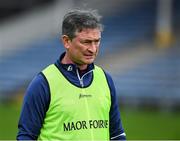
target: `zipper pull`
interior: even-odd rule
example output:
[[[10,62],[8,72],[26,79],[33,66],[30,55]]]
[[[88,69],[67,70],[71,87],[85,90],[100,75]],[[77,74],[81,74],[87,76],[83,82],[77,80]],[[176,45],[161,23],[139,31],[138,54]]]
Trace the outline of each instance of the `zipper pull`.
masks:
[[[82,78],[80,77],[78,69],[76,69],[77,76],[79,80],[80,84],[82,88],[84,87],[83,80],[83,76]]]
[[[83,81],[84,80],[80,79],[80,83],[81,87],[84,87]]]

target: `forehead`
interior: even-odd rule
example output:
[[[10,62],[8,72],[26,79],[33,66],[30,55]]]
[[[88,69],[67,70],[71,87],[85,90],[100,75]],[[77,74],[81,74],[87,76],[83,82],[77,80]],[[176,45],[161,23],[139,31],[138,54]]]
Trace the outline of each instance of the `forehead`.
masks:
[[[76,32],[76,38],[85,39],[100,39],[101,37],[101,33],[100,29],[83,29],[82,31],[78,32]]]

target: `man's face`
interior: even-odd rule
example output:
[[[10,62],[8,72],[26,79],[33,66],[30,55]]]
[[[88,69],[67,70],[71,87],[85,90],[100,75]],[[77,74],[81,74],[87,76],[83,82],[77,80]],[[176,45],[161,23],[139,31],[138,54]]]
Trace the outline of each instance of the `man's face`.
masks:
[[[77,32],[75,36],[68,44],[69,48],[68,46],[67,52],[69,57],[72,62],[78,65],[84,65],[91,64],[95,59],[97,55],[99,48],[101,36],[101,31],[98,29],[83,29],[81,32]]]

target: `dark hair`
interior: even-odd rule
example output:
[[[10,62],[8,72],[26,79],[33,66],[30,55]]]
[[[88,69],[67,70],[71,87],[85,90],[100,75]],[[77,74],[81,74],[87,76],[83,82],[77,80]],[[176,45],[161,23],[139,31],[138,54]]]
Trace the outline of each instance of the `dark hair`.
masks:
[[[80,32],[84,29],[88,29],[87,28],[93,29],[97,28],[101,30],[99,31],[103,31],[103,24],[102,26],[100,19],[101,21],[101,16],[98,14],[96,10],[80,10],[76,9],[69,12],[64,16],[62,26],[62,35],[66,35],[71,39],[73,39],[75,36],[75,34],[76,32]]]

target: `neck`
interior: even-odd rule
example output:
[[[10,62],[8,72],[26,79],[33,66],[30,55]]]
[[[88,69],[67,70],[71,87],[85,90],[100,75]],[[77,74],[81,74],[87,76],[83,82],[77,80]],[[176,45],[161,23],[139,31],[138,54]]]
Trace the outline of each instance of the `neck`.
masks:
[[[80,69],[78,70],[82,70],[82,71],[87,69],[87,64],[83,65],[75,63],[68,57],[67,52],[61,61],[62,64],[74,64]]]

